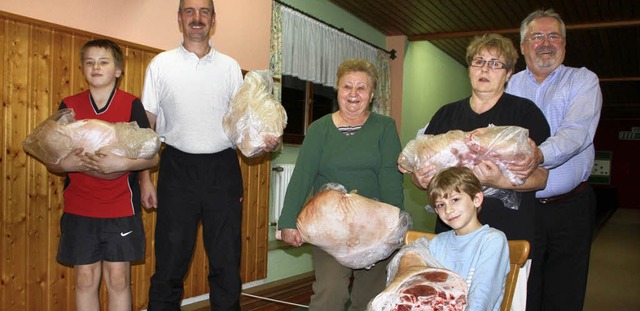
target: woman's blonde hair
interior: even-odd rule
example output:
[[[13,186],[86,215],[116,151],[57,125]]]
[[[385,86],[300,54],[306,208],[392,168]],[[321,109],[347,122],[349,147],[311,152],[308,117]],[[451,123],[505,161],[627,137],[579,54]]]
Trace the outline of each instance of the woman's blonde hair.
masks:
[[[337,81],[339,81],[341,77],[350,72],[365,72],[370,78],[372,85],[372,90],[376,91],[378,75],[375,67],[372,63],[367,60],[363,59],[347,59],[340,64],[337,70]]]
[[[486,34],[482,36],[476,36],[469,44],[466,51],[466,58],[467,64],[470,64],[475,55],[479,54],[483,51],[495,51],[498,57],[500,56],[504,56],[505,62],[505,68],[508,72],[514,68],[518,58],[518,54],[511,40],[499,34],[491,33],[493,34]]]

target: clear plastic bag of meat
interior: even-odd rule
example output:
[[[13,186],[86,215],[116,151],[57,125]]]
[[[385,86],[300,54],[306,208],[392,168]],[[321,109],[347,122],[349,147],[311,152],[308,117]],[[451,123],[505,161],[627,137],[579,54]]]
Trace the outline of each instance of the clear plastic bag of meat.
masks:
[[[475,158],[476,154],[470,150],[466,143],[468,139],[468,134],[459,130],[453,130],[446,133],[435,135],[427,134],[423,135],[419,135],[408,143],[402,151],[399,165],[410,173],[433,164],[436,168],[436,173],[446,168],[454,166],[465,166],[470,168],[478,162]]]
[[[419,135],[408,143],[402,151],[399,165],[406,170],[412,172],[431,165],[436,167],[434,174],[448,167],[461,166],[472,168],[483,160],[489,160],[495,163],[506,177],[515,185],[520,185],[525,182],[508,169],[507,165],[520,160],[531,154],[533,150],[528,140],[528,129],[516,126],[490,126],[467,132],[454,130],[438,135]],[[500,199],[508,209],[518,209],[520,201],[520,196],[517,192],[510,190],[496,189],[486,187],[484,192],[486,196]]]
[[[332,256],[341,264],[352,269],[370,268],[377,262],[385,259],[402,246],[404,234],[412,225],[410,214],[394,206],[358,195],[354,190],[348,194],[343,186],[336,184],[327,184],[306,204],[298,216],[296,225],[304,241],[320,248]]]
[[[412,252],[419,256],[426,266],[434,268],[444,268],[444,266],[430,253],[429,248],[429,239],[425,237],[421,237],[408,244],[404,246],[395,254],[393,259],[389,263],[387,267],[387,286],[391,283],[396,276],[401,260],[405,253]]]
[[[74,149],[82,147],[84,152],[93,153],[98,150],[108,151],[121,157],[132,158],[152,158],[159,150],[161,143],[159,138],[155,132],[148,128],[139,128],[136,122],[124,122],[112,123],[100,120],[92,119],[75,120],[75,114],[72,108],[66,108],[60,110],[38,125],[26,138],[22,144],[23,150],[45,164],[56,164]]]
[[[256,157],[263,154],[268,141],[281,140],[287,121],[286,109],[272,96],[273,86],[273,79],[269,70],[249,71],[245,76],[243,84],[231,102],[229,109],[223,118],[223,128],[227,136],[240,150],[247,157]]]
[[[477,154],[479,159],[484,160],[486,159],[496,163],[506,177],[515,185],[522,185],[524,180],[517,178],[507,167],[507,165],[523,160],[534,151],[528,140],[528,129],[517,126],[488,126],[490,127],[480,128],[470,132],[467,144],[471,150]]]
[[[411,172],[429,165],[435,165],[437,171],[454,166],[463,166],[471,168],[483,160],[490,160],[497,164],[507,178],[515,185],[521,185],[524,181],[519,179],[507,169],[506,165],[522,159],[534,151],[528,141],[528,129],[516,126],[490,126],[467,132],[454,130],[438,135],[420,135],[406,145],[401,154],[400,166]]]
[[[495,198],[501,200],[504,206],[510,209],[518,210],[519,206],[521,202],[522,194],[514,190],[506,189],[500,189],[484,186],[482,187],[483,195],[488,198]]]
[[[430,253],[427,238],[423,237],[401,248],[391,261],[387,267],[387,286],[384,291],[379,294],[369,302],[367,311],[392,311],[403,310],[426,311],[438,310],[449,311],[461,311],[465,309],[467,301],[468,287],[464,279],[456,273],[443,267]]]

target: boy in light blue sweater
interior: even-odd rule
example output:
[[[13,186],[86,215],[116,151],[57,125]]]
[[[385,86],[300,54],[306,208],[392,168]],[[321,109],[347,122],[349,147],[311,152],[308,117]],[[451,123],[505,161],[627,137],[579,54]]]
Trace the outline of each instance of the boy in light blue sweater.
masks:
[[[428,196],[434,210],[442,221],[453,229],[439,234],[430,241],[429,248],[431,254],[447,268],[461,275],[466,281],[469,288],[466,311],[485,310],[499,310],[503,299],[506,277],[509,271],[509,253],[507,239],[503,232],[480,223],[477,216],[481,209],[483,194],[480,182],[470,169],[463,167],[451,167],[440,172],[431,181],[427,189]]]

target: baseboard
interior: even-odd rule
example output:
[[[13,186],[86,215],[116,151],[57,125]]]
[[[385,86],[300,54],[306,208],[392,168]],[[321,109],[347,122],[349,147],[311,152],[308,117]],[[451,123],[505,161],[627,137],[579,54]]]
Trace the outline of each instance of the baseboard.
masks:
[[[312,293],[312,285],[315,279],[313,271],[280,280],[243,289],[240,301],[242,311],[289,311],[301,307],[305,307],[309,304]],[[200,311],[209,310],[208,294],[183,300],[182,311]]]
[[[244,311],[281,311],[292,310],[299,306],[305,306],[309,303],[312,292],[312,284],[315,279],[313,271],[295,276],[245,289],[241,298],[241,309]],[[267,299],[257,298],[254,296],[265,298]]]

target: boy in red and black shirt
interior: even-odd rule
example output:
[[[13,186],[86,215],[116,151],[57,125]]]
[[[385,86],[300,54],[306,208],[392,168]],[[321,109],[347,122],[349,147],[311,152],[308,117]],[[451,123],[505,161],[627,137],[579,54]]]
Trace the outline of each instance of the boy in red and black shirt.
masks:
[[[79,147],[56,165],[47,165],[49,172],[66,174],[64,193],[64,213],[61,220],[61,235],[57,258],[60,263],[75,266],[76,310],[99,310],[99,288],[101,277],[105,280],[110,302],[109,310],[129,310],[131,306],[130,273],[130,261],[144,260],[145,236],[141,216],[141,203],[146,207],[156,207],[156,194],[147,169],[156,165],[159,158],[157,154],[151,159],[140,158],[132,159],[118,156],[108,151],[99,150],[94,153],[86,153]],[[76,119],[98,119],[110,122],[136,122],[142,129],[150,125],[141,102],[138,98],[117,88],[117,80],[123,73],[123,54],[118,45],[109,40],[99,39],[87,42],[81,50],[82,71],[89,85],[89,90],[63,99],[59,109],[73,108]]]

